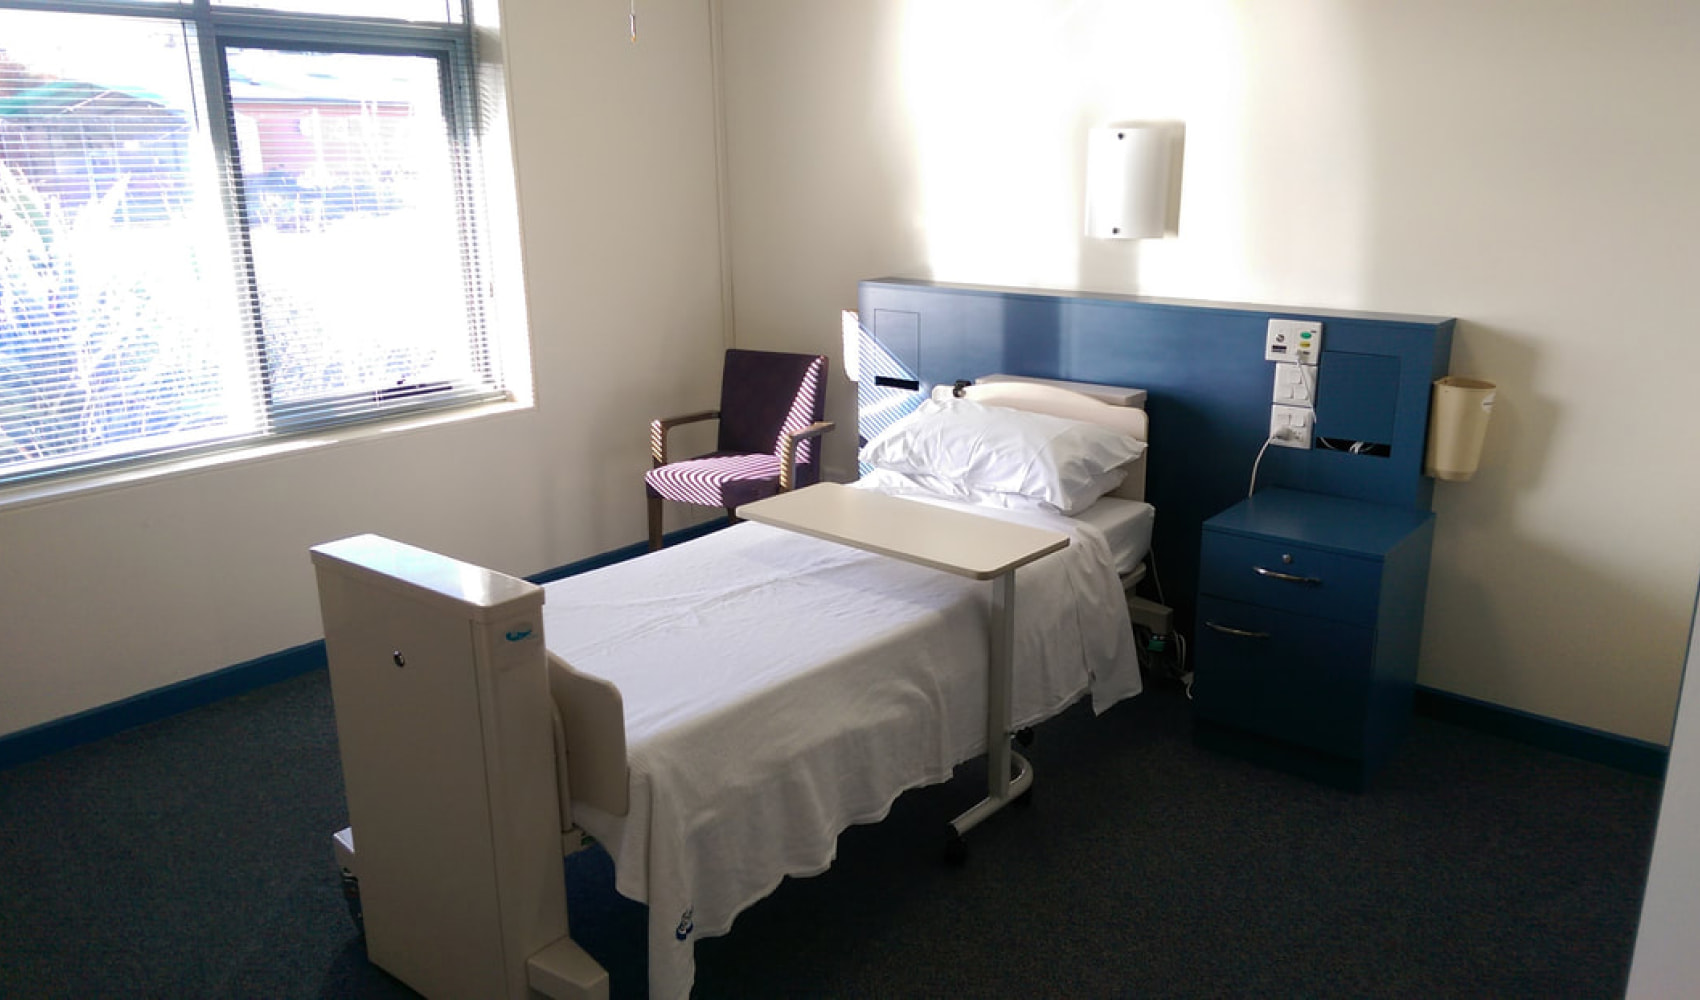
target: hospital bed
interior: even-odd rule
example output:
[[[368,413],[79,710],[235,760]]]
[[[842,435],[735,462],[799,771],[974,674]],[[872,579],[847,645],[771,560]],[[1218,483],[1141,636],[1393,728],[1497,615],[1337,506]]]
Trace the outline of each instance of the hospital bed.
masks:
[[[947,497],[924,478],[881,469],[854,484],[931,506],[1066,536],[1067,546],[1018,570],[1022,598],[1009,639],[1014,671],[1002,736],[988,738],[991,594],[984,583],[754,522],[542,587],[371,535],[314,548],[351,825],[336,836],[338,858],[358,894],[370,959],[428,997],[605,997],[607,976],[569,937],[561,856],[598,841],[614,859],[618,891],[649,906],[650,995],[688,997],[694,975],[694,940],[727,932],[736,914],[773,890],[784,877],[824,871],[846,826],[880,820],[903,790],[948,779],[954,767],[1087,696],[1097,712],[1141,690],[1124,589],[1136,577],[1151,536],[1141,453],[1112,491],[1075,515],[980,497]],[[970,402],[1067,417],[1145,442],[1145,413],[1051,386],[1004,383],[957,388]]]

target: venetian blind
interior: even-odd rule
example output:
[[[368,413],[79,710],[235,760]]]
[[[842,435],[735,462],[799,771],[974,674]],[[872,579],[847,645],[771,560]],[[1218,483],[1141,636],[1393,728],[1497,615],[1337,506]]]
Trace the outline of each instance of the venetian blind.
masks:
[[[0,0],[0,484],[66,473],[505,396],[500,365],[488,335],[488,279],[481,250],[470,38],[461,7],[438,0],[288,0],[218,3],[192,8],[139,0],[14,9]]]

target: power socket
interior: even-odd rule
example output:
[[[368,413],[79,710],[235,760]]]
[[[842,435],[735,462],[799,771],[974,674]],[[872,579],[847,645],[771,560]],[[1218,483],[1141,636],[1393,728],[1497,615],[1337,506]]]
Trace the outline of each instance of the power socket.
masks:
[[[1275,405],[1271,407],[1270,429],[1269,433],[1274,445],[1287,448],[1308,449],[1312,448],[1312,436],[1314,421],[1314,410],[1308,407],[1281,405]]]

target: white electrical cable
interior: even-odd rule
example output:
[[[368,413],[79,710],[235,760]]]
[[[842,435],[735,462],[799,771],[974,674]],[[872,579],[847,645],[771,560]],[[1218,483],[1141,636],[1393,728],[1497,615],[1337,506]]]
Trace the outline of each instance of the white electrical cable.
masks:
[[[1284,439],[1288,433],[1287,429],[1282,428],[1270,436],[1264,443],[1258,454],[1253,467],[1247,495],[1249,499],[1255,493],[1255,485],[1259,466],[1267,448],[1279,438]]]

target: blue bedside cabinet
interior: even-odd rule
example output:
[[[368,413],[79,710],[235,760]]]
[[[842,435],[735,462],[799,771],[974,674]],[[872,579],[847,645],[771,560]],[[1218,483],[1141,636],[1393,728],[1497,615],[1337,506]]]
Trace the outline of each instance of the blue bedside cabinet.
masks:
[[[1361,790],[1397,745],[1409,723],[1435,517],[1430,511],[1285,489],[1266,489],[1203,523],[1194,663],[1195,736],[1200,745],[1249,757],[1337,785]]]

